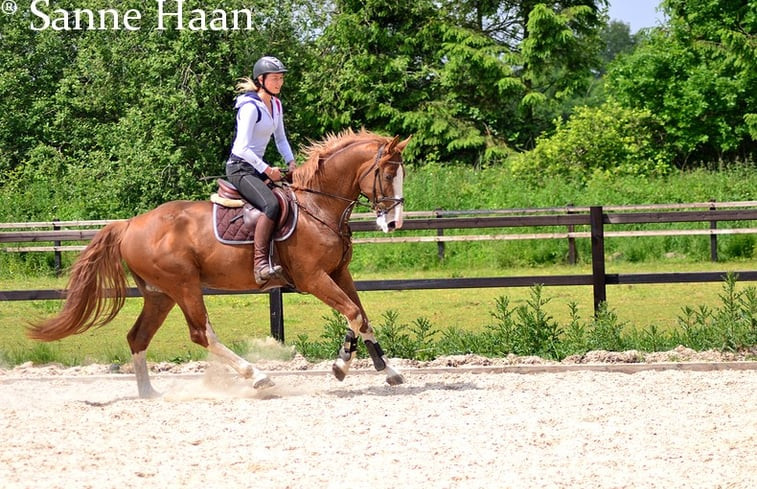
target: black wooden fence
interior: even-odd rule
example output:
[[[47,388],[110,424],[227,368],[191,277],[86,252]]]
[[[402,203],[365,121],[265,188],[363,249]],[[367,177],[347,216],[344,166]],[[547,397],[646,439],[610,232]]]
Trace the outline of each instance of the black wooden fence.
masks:
[[[718,203],[668,205],[664,211],[659,210],[661,206],[604,207],[481,211],[435,211],[431,213],[409,213],[401,231],[396,232],[393,237],[355,237],[355,243],[400,242],[434,242],[438,244],[453,241],[536,239],[568,239],[569,248],[575,253],[574,239],[591,239],[592,274],[501,277],[376,280],[356,281],[358,291],[528,287],[538,284],[547,286],[592,285],[595,312],[606,299],[606,286],[621,284],[648,284],[722,281],[727,272],[686,272],[635,274],[608,274],[605,270],[605,240],[610,237],[689,235],[704,235],[709,237],[712,247],[711,258],[717,259],[717,236],[724,234],[757,234],[757,228],[718,228],[717,223],[726,221],[757,222],[757,202]],[[2,224],[7,231],[0,231],[0,243],[25,243],[54,242],[54,246],[5,248],[5,251],[71,251],[82,247],[61,246],[60,241],[88,241],[108,220],[70,223]],[[271,335],[280,341],[284,340],[283,294],[294,290],[285,288],[269,291]],[[607,225],[642,224],[658,224],[662,223],[710,223],[707,229],[682,229],[607,231]],[[0,300],[36,300],[65,298],[65,290],[17,290],[0,292]],[[517,234],[510,232],[500,234],[444,235],[444,229],[460,229],[499,230],[525,227],[568,229],[563,231]],[[373,221],[354,220],[349,224],[356,234],[376,231]],[[757,270],[736,271],[739,281],[757,281]],[[205,294],[231,294],[262,293],[258,291],[227,291],[208,289]],[[413,231],[436,231],[434,236],[412,236]],[[129,288],[128,297],[139,297],[137,288]],[[100,226],[93,229],[66,229],[75,226]],[[38,230],[43,224],[54,228],[49,230]],[[18,227],[38,229],[18,231]]]

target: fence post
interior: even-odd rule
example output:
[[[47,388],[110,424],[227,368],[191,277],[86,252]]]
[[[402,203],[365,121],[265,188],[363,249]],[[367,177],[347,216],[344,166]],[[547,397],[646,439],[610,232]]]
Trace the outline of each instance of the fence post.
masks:
[[[62,261],[61,252],[59,248],[61,245],[61,240],[52,241],[55,248],[54,253],[54,264],[55,274],[57,278],[61,275],[62,267]],[[61,229],[60,225],[56,223],[60,222],[59,218],[54,218],[52,227],[55,232]]]
[[[606,302],[606,282],[605,267],[604,244],[603,215],[603,208],[600,206],[591,206],[590,211],[591,235],[592,259],[593,291],[594,295],[594,310],[595,316],[598,314],[601,303]]]
[[[568,236],[568,261],[570,265],[575,265],[577,260],[577,254],[576,249],[575,238]],[[574,204],[570,203],[567,206],[567,214],[574,214],[573,210]],[[568,224],[567,229],[568,233],[572,233],[575,229],[575,226],[572,224]]]
[[[710,248],[711,262],[718,262],[718,255],[717,234],[710,234]],[[717,221],[710,221],[710,229],[713,230],[717,228]],[[714,199],[710,201],[712,205],[711,204],[710,210],[715,212],[716,208]]]
[[[274,288],[269,291],[270,326],[271,330],[271,334],[273,338],[282,343],[285,341],[283,314],[283,296],[281,288]]]
[[[439,261],[443,261],[445,257],[445,241],[437,241],[437,252]],[[435,218],[441,218],[443,209],[437,208],[435,211]],[[440,228],[437,228],[437,236],[444,236],[444,230]]]

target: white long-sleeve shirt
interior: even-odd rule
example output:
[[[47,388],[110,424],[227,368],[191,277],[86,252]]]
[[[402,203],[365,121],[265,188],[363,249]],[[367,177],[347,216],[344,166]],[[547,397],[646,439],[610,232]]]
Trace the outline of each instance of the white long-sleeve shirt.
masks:
[[[287,163],[294,160],[294,156],[286,136],[281,103],[278,98],[272,97],[272,114],[266,105],[255,92],[248,92],[237,97],[235,106],[237,110],[236,121],[236,133],[231,152],[251,165],[261,174],[270,167],[263,159],[268,143],[273,134],[278,151]]]

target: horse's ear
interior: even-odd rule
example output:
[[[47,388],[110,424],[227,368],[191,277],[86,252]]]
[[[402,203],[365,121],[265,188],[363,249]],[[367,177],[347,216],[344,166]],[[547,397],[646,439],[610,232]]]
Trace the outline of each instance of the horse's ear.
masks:
[[[399,134],[392,139],[392,140],[388,145],[385,151],[388,155],[389,154],[393,153],[398,142],[400,138]]]
[[[412,137],[412,136],[413,135],[409,136],[404,140],[400,142],[396,145],[395,150],[398,152],[402,152],[405,148],[409,142]],[[397,138],[394,139],[398,139],[399,135]]]

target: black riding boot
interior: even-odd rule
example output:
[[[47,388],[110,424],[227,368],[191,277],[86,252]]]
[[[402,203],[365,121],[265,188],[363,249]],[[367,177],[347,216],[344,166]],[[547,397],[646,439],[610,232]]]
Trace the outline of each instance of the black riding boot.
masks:
[[[271,239],[275,224],[271,219],[262,213],[256,225],[253,245],[254,251],[254,276],[255,280],[259,285],[263,285],[267,281],[272,278],[281,276],[282,267],[278,265],[272,266],[269,265],[269,252]]]

